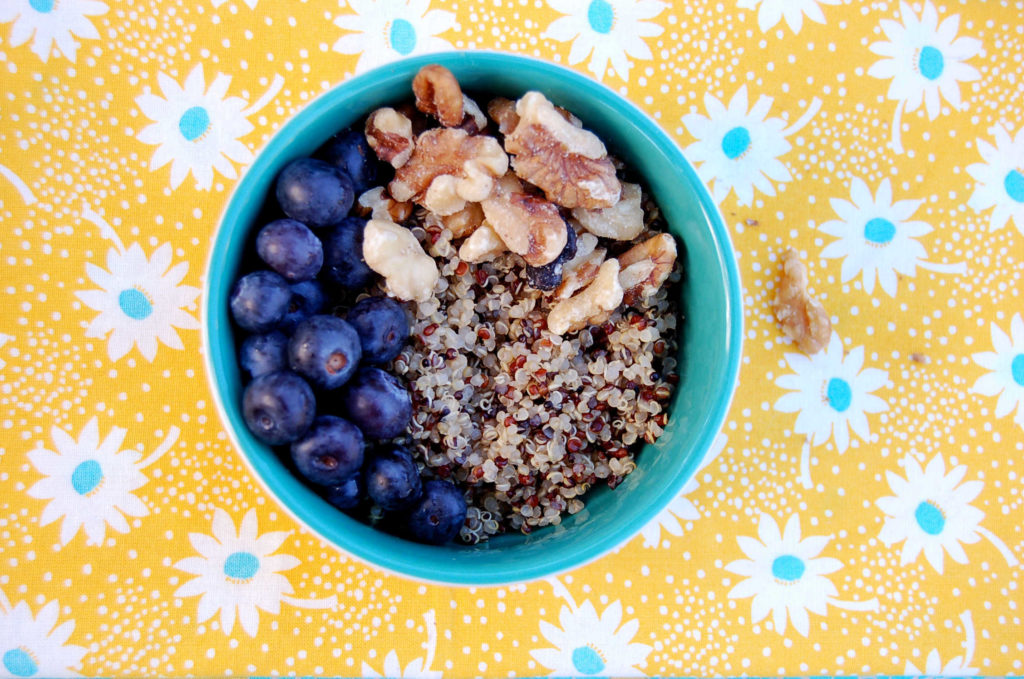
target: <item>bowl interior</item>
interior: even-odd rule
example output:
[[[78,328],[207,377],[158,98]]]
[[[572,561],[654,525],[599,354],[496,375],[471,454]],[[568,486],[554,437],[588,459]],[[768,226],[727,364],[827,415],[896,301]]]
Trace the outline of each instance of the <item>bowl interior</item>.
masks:
[[[723,421],[736,380],[740,350],[741,317],[738,276],[727,232],[715,205],[681,151],[650,118],[603,86],[555,65],[505,54],[459,51],[405,60],[353,79],[318,98],[286,124],[269,142],[235,189],[214,241],[205,300],[205,334],[207,363],[216,396],[231,435],[257,475],[293,516],[345,551],[385,569],[423,580],[467,584],[493,584],[527,580],[575,567],[600,556],[632,536],[669,503],[695,471]],[[310,154],[331,135],[377,107],[409,98],[411,78],[425,63],[441,63],[454,72],[464,89],[515,98],[533,88],[572,111],[618,155],[636,170],[657,199],[672,233],[678,238],[685,274],[680,290],[683,314],[680,349],[680,381],[672,402],[668,430],[655,445],[647,445],[638,457],[638,468],[616,489],[596,488],[586,495],[584,511],[528,536],[506,534],[481,545],[435,547],[416,544],[382,533],[337,511],[293,477],[271,449],[257,441],[246,428],[240,409],[242,387],[227,300],[233,281],[237,278],[254,223],[281,167],[294,158]]]

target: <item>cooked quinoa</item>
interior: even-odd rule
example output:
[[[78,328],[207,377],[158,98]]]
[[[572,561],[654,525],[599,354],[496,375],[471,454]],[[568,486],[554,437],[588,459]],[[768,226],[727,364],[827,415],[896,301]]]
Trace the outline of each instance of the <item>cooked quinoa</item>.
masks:
[[[560,337],[545,328],[551,298],[525,283],[522,259],[510,253],[480,265],[460,261],[449,231],[419,213],[412,231],[440,266],[441,275],[430,301],[410,304],[412,340],[393,365],[394,372],[406,380],[413,397],[414,418],[405,441],[427,474],[456,481],[464,490],[470,510],[460,539],[472,544],[504,531],[529,531],[560,522],[563,514],[582,510],[586,491],[597,483],[614,488],[636,467],[636,456],[644,442],[654,442],[663,432],[668,420],[666,408],[676,382],[678,264],[667,284],[638,307],[622,307],[602,324]],[[640,240],[664,230],[656,205],[648,200],[645,209],[647,227]]]

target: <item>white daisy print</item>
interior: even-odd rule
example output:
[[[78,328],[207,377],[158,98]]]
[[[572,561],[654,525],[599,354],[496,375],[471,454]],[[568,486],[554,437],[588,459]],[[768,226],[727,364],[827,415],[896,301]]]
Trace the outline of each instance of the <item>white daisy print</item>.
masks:
[[[74,63],[79,45],[76,39],[99,39],[100,35],[89,17],[105,14],[108,10],[108,5],[98,0],[4,0],[0,5],[0,23],[13,22],[9,43],[13,48],[32,40],[31,49],[45,64],[55,48],[58,54]]]
[[[452,44],[437,36],[455,29],[456,18],[453,13],[441,10],[430,10],[430,0],[348,0],[348,6],[354,13],[337,15],[333,21],[337,27],[348,32],[334,43],[333,50],[342,54],[360,55],[354,71],[359,73],[404,57],[454,49]]]
[[[990,371],[978,379],[970,391],[984,396],[999,397],[995,407],[995,418],[1002,418],[1016,411],[1014,421],[1024,428],[1024,320],[1019,312],[1012,317],[1009,337],[993,322],[991,326],[991,337],[994,351],[976,353],[972,355],[972,360],[978,365]]]
[[[26,205],[31,205],[36,204],[37,200],[30,188],[21,178],[6,166],[0,164],[0,175],[7,179],[14,187]]]
[[[741,9],[758,9],[758,24],[761,31],[766,33],[775,26],[784,18],[790,29],[795,33],[799,33],[802,27],[804,14],[812,21],[821,24],[825,24],[825,18],[819,5],[838,5],[840,0],[738,0],[737,7]]]
[[[250,509],[244,516],[236,532],[235,524],[224,510],[216,508],[212,523],[213,536],[197,533],[189,533],[190,544],[201,555],[184,558],[175,564],[173,568],[198,576],[181,585],[173,595],[180,598],[199,596],[197,620],[200,624],[220,612],[220,628],[227,635],[231,635],[236,618],[250,638],[257,635],[260,610],[273,615],[279,614],[281,602],[308,609],[335,609],[338,603],[335,596],[322,599],[301,599],[290,596],[294,591],[288,579],[280,573],[300,564],[299,558],[285,554],[275,554],[290,534],[282,530],[259,535],[255,509]]]
[[[23,600],[12,608],[4,595],[0,591],[0,678],[13,677],[60,677],[79,676],[72,668],[78,666],[86,653],[85,647],[66,643],[75,629],[75,622],[71,619],[58,625],[60,610],[57,600],[49,601],[33,616],[30,606]]]
[[[965,170],[976,182],[975,188],[968,202],[969,206],[978,212],[992,209],[989,225],[991,232],[1003,228],[1011,218],[1019,232],[1024,236],[1024,125],[1018,129],[1014,138],[1003,125],[997,124],[990,129],[996,141],[994,146],[984,139],[977,139],[976,144],[984,162],[970,165]]]
[[[172,267],[172,247],[170,243],[161,244],[148,259],[138,242],[126,248],[111,226],[86,204],[82,213],[83,218],[97,225],[102,236],[115,244],[107,253],[107,271],[89,262],[85,266],[90,280],[101,288],[75,292],[76,296],[88,307],[99,312],[86,329],[86,337],[108,340],[108,355],[111,361],[118,361],[137,346],[144,357],[151,363],[156,356],[158,341],[174,349],[183,350],[184,346],[175,328],[195,330],[200,327],[198,321],[184,309],[193,307],[201,291],[197,287],[180,284],[189,270],[189,262],[180,262]]]
[[[76,439],[57,426],[52,427],[51,436],[56,452],[40,447],[29,451],[27,455],[34,468],[46,477],[28,489],[27,494],[36,499],[50,500],[39,519],[39,526],[45,526],[63,517],[60,533],[61,545],[67,545],[83,527],[88,545],[103,545],[107,525],[119,533],[127,533],[130,527],[125,517],[142,517],[148,515],[149,509],[133,492],[149,482],[142,470],[157,460],[175,444],[181,431],[173,426],[155,452],[144,460],[138,451],[121,449],[128,431],[114,426],[101,442],[97,417],[92,417]]]
[[[157,78],[163,97],[148,91],[135,98],[136,105],[153,123],[141,129],[136,136],[140,142],[156,146],[148,168],[153,172],[171,162],[170,178],[171,188],[177,189],[191,171],[198,189],[209,190],[213,183],[215,170],[228,179],[236,179],[238,174],[233,163],[245,166],[253,161],[253,153],[240,139],[255,129],[247,117],[261,109],[273,99],[283,86],[284,79],[275,74],[266,93],[250,106],[244,98],[226,96],[231,80],[230,76],[219,72],[207,88],[202,63],[192,69],[182,86],[166,74],[159,73]]]
[[[838,334],[833,332],[827,349],[809,357],[801,353],[786,353],[785,358],[793,373],[780,376],[775,383],[778,387],[792,391],[777,400],[774,405],[775,411],[798,414],[793,431],[811,437],[810,445],[821,445],[834,436],[836,450],[844,453],[850,442],[850,428],[862,439],[867,440],[870,435],[867,415],[889,410],[886,402],[872,393],[888,383],[887,371],[873,368],[864,368],[864,346],[855,347],[844,356],[843,344]]]
[[[938,13],[931,0],[924,2],[923,15],[919,19],[907,2],[900,2],[900,13],[903,23],[887,19],[880,22],[880,27],[888,40],[872,43],[870,50],[883,58],[869,67],[868,74],[879,79],[891,79],[887,97],[898,102],[892,128],[892,148],[897,154],[904,151],[900,140],[902,111],[913,112],[923,104],[931,121],[941,114],[941,99],[945,99],[955,111],[961,108],[960,82],[973,82],[981,77],[977,69],[966,62],[980,53],[982,45],[979,40],[967,37],[956,38],[959,27],[959,15],[949,16],[940,23]]]
[[[644,664],[652,646],[632,642],[640,627],[638,618],[622,623],[622,604],[618,601],[613,602],[599,615],[589,599],[578,607],[560,580],[553,578],[548,581],[555,595],[567,602],[559,611],[559,627],[540,620],[540,629],[546,641],[555,647],[531,650],[530,654],[540,665],[552,671],[550,676],[606,676],[625,677],[644,676],[637,666]]]
[[[564,15],[552,22],[541,36],[545,39],[572,43],[568,59],[571,66],[578,64],[589,58],[588,69],[598,80],[602,80],[609,68],[622,80],[628,80],[630,64],[629,57],[640,60],[652,60],[653,54],[644,39],[661,35],[663,27],[648,20],[658,16],[668,5],[656,0],[592,0],[585,2],[574,0],[548,0],[548,6]]]
[[[437,634],[435,617],[435,613],[432,609],[423,614],[426,630],[427,640],[423,645],[425,652],[425,657],[418,657],[410,661],[403,670],[395,650],[391,650],[386,654],[383,664],[383,673],[377,673],[366,661],[362,663],[362,676],[366,677],[395,679],[402,678],[437,679],[442,678],[442,672],[429,669],[436,651]]]
[[[968,564],[968,558],[961,544],[974,544],[983,536],[997,548],[1011,566],[1017,565],[1017,559],[999,538],[980,525],[985,513],[969,504],[981,493],[984,483],[978,480],[962,482],[967,472],[966,465],[955,466],[947,475],[942,455],[936,455],[923,471],[915,459],[908,455],[903,462],[906,479],[891,471],[886,472],[887,481],[894,495],[877,499],[876,506],[887,515],[878,539],[889,546],[903,541],[900,561],[902,566],[914,563],[922,552],[936,572],[943,573],[945,553],[957,563]]]
[[[751,623],[757,623],[772,613],[774,631],[784,635],[788,620],[802,636],[807,637],[810,629],[808,611],[817,615],[826,615],[828,605],[855,611],[878,611],[878,601],[874,598],[864,601],[841,601],[835,598],[838,593],[834,585],[826,576],[842,568],[842,563],[833,558],[819,556],[831,538],[824,536],[814,536],[801,539],[799,515],[791,515],[781,535],[774,519],[762,512],[758,526],[758,539],[742,536],[736,537],[740,547],[747,558],[734,561],[724,566],[726,571],[745,577],[727,593],[732,600],[753,597],[751,605]]]
[[[917,267],[941,273],[966,274],[966,263],[948,264],[926,262],[927,252],[916,239],[932,232],[932,227],[924,222],[910,219],[924,201],[918,200],[902,200],[894,202],[891,181],[886,177],[873,197],[866,183],[855,177],[851,183],[850,193],[852,202],[836,198],[831,200],[831,206],[840,219],[824,223],[818,228],[823,232],[839,239],[826,246],[820,255],[827,259],[842,258],[841,276],[844,284],[860,274],[865,292],[873,294],[876,278],[882,289],[891,296],[896,296],[899,274],[915,277]]]
[[[724,448],[728,439],[725,434],[719,433],[714,440],[710,449],[700,464],[693,478],[689,480],[678,497],[674,498],[667,508],[644,527],[641,532],[644,547],[659,547],[662,529],[669,534],[677,537],[682,535],[683,529],[682,524],[687,521],[694,521],[700,518],[700,513],[688,496],[697,490],[700,485],[696,477],[717,458]]]
[[[932,649],[926,658],[923,672],[910,659],[906,662],[904,674],[908,676],[927,676],[931,677],[948,676],[973,676],[978,674],[978,669],[970,666],[975,648],[975,634],[972,621],[972,617],[970,611],[966,611],[959,616],[965,632],[965,651],[963,655],[954,657],[944,664],[941,661],[938,649]]]
[[[821,108],[821,100],[814,98],[801,118],[788,128],[783,118],[767,117],[773,102],[773,98],[761,95],[748,111],[748,89],[744,84],[737,91],[726,106],[710,93],[705,93],[704,100],[707,116],[696,113],[684,115],[682,120],[687,129],[697,139],[684,150],[688,158],[697,165],[698,174],[705,183],[712,184],[712,192],[716,203],[721,203],[731,191],[735,191],[740,206],[750,206],[753,201],[755,188],[767,196],[777,195],[773,182],[785,183],[792,180],[791,174],[779,158],[792,148],[786,138],[803,128]]]

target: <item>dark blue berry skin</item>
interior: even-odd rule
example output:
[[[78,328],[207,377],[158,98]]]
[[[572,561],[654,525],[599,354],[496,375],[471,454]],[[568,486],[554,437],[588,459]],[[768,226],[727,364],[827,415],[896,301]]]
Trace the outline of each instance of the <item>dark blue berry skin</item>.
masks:
[[[429,480],[424,483],[421,499],[412,507],[407,520],[408,530],[412,537],[421,542],[438,545],[451,541],[457,537],[465,521],[467,508],[462,492],[451,482],[439,480]]]
[[[339,417],[327,415],[316,418],[308,431],[299,439],[291,444],[290,450],[292,459],[300,474],[311,483],[322,486],[334,486],[342,484],[360,469],[364,461],[364,440],[361,432],[356,426]]]
[[[307,226],[293,219],[279,219],[264,226],[258,234],[256,243],[258,255],[268,266],[290,282],[297,282],[311,279],[317,275],[323,263],[323,251],[321,241]]]
[[[328,390],[336,389],[346,383],[355,373],[361,358],[361,350],[359,337],[354,328],[342,319],[327,315],[315,315],[301,322],[296,328],[289,342],[289,366],[319,389]]]
[[[409,451],[400,446],[394,445],[382,449],[367,462],[365,470],[365,478],[367,493],[371,500],[384,510],[393,511],[405,509],[418,500],[423,490],[417,467]]]
[[[282,332],[274,331],[266,334],[248,336],[242,345],[239,354],[239,362],[244,374],[248,377],[253,378],[276,371],[287,369],[287,355],[288,339]]]
[[[274,329],[286,314],[291,296],[291,290],[286,280],[276,273],[269,271],[257,271],[244,276],[236,282],[230,297],[230,308],[235,322],[244,329],[254,333],[264,333]]]
[[[323,161],[310,158],[300,158],[289,163],[278,176],[276,187],[276,197],[283,212],[289,217],[303,223],[312,228],[321,228],[337,224],[346,216],[354,201],[354,191],[351,179],[339,169]]]
[[[356,473],[341,483],[330,487],[326,493],[326,498],[330,504],[339,509],[346,510],[356,508],[366,497],[366,491],[364,479],[362,473]]]
[[[563,265],[576,256],[577,248],[577,236],[575,230],[567,223],[567,243],[557,258],[548,264],[538,267],[526,266],[525,272],[528,283],[533,287],[540,290],[553,290],[562,282]]]
[[[295,373],[288,371],[278,371],[258,376],[246,387],[243,397],[243,415],[248,428],[259,439],[269,445],[283,445],[295,441],[305,433],[314,420],[316,409],[315,397],[308,383]]]
[[[405,431],[412,419],[412,406],[410,394],[398,378],[378,368],[372,367],[364,367],[350,380],[340,397],[341,405],[348,419],[359,427],[367,438],[382,440],[394,438]]]
[[[364,363],[378,365],[388,363],[398,356],[409,336],[409,328],[407,318],[403,307],[393,299],[383,296],[371,296],[363,299],[356,303],[347,314],[346,319],[356,330],[360,338]]]
[[[279,328],[286,333],[291,334],[301,322],[318,313],[323,309],[326,303],[326,296],[320,284],[316,281],[304,281],[292,284],[291,289],[292,294],[286,314],[279,324]]]
[[[362,130],[348,129],[335,135],[322,146],[317,155],[330,164],[344,171],[351,178],[356,196],[379,184],[378,178],[380,171],[380,164],[375,154],[369,146]]]
[[[321,275],[323,279],[337,286],[349,289],[361,289],[367,287],[375,279],[375,274],[368,266],[363,257],[363,235],[367,220],[357,217],[348,217],[332,229],[324,240],[324,264]]]

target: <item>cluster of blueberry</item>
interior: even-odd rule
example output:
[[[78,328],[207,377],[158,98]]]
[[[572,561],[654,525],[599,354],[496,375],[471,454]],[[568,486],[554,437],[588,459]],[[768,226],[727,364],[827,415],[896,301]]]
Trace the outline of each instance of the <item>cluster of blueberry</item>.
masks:
[[[412,417],[411,396],[400,380],[383,369],[400,353],[410,334],[404,308],[386,295],[364,297],[346,310],[343,302],[375,282],[375,275],[362,258],[364,219],[348,215],[356,195],[376,183],[380,169],[359,128],[336,134],[314,158],[300,158],[285,166],[276,181],[276,200],[285,217],[262,226],[256,238],[256,254],[267,268],[247,273],[237,281],[230,297],[230,310],[238,327],[248,333],[239,352],[240,367],[248,382],[243,394],[243,413],[248,428],[258,439],[287,453],[297,473],[337,508],[357,514],[375,505],[395,519],[385,522],[418,541],[439,544],[456,538],[464,522],[467,508],[461,491],[448,480],[421,480],[417,465],[407,448],[390,441],[405,432]]]

